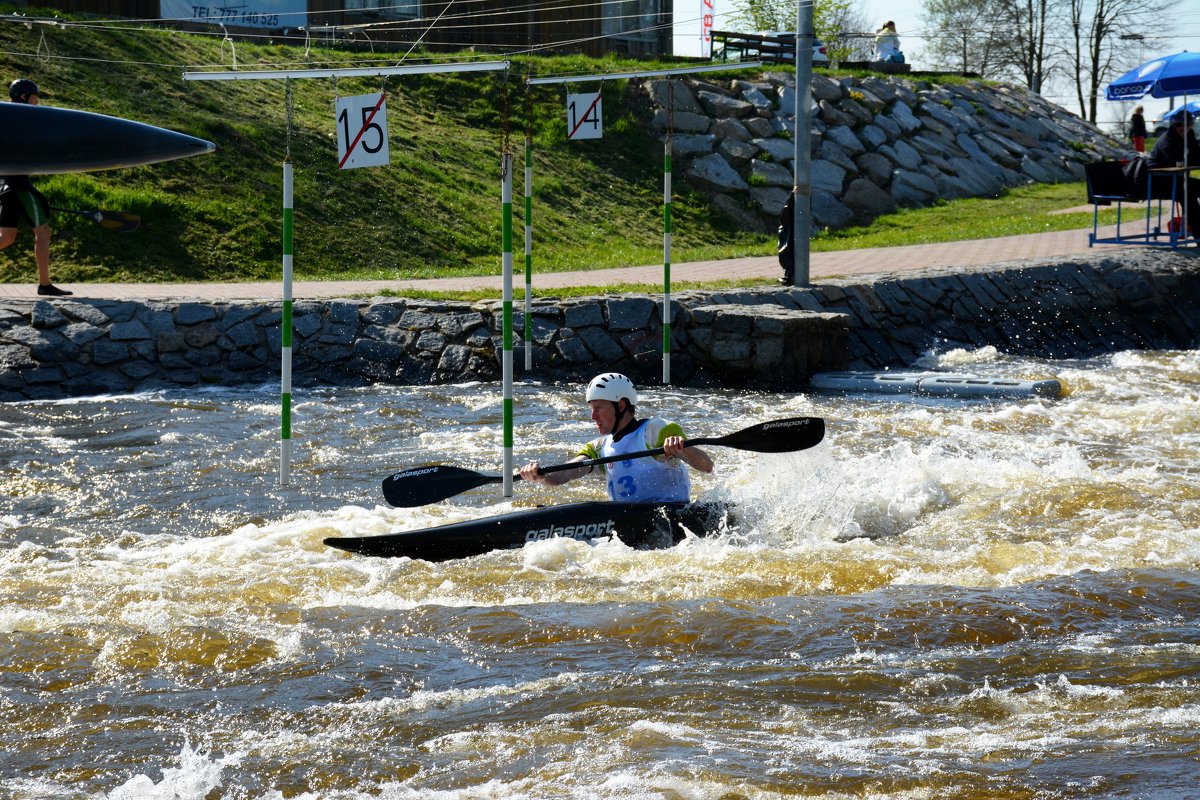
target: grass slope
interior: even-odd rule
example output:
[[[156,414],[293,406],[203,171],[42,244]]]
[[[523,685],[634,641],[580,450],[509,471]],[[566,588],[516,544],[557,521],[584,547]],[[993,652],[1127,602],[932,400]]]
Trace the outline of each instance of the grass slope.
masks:
[[[534,211],[540,270],[593,267],[598,252],[603,265],[661,260],[661,144],[635,123],[624,101],[626,81],[605,82],[606,132],[601,141],[565,142],[563,88],[540,87],[526,103],[523,79],[535,67],[539,74],[571,74],[662,67],[568,56],[514,61],[512,72],[393,77],[387,80],[391,167],[340,171],[337,166],[334,96],[378,92],[381,79],[295,80],[291,154],[295,169],[295,261],[297,278],[434,277],[498,269],[500,247],[500,154],[507,130],[516,161],[515,191],[519,215],[526,108],[534,138]],[[180,73],[200,65],[229,69],[231,52],[218,38],[176,33],[152,27],[50,27],[0,23],[0,75],[31,77],[47,92],[46,103],[135,119],[212,140],[219,146],[214,155],[132,169],[39,178],[38,185],[57,206],[127,210],[143,215],[143,229],[131,235],[113,235],[79,218],[56,216],[51,270],[58,281],[220,281],[276,278],[280,272],[281,171],[289,130],[283,81],[184,82]],[[693,257],[735,256],[763,250],[766,237],[743,234],[710,212],[703,195],[682,190],[675,202],[675,252]],[[238,42],[237,66],[326,66],[352,58],[394,65],[397,57]],[[32,281],[31,237],[24,232],[17,244],[0,254],[0,281]]]
[[[565,141],[564,86],[535,87],[526,97],[524,77],[659,69],[669,65],[569,56],[516,59],[510,72],[393,77],[387,80],[390,167],[338,170],[334,97],[378,92],[381,79],[293,80],[293,117],[289,126],[283,81],[184,82],[185,69],[229,69],[235,53],[216,36],[185,34],[131,24],[57,27],[0,22],[0,76],[33,78],[46,93],[46,103],[139,120],[211,140],[219,146],[215,154],[139,168],[38,178],[38,184],[56,206],[134,211],[143,217],[142,229],[130,235],[112,234],[75,215],[55,215],[51,275],[61,282],[269,280],[281,275],[281,164],[289,147],[295,170],[295,274],[297,279],[414,278],[496,273],[500,266],[500,153],[507,138],[514,155],[514,244],[520,265],[524,135],[527,126],[534,137],[534,268],[549,271],[658,263],[662,257],[662,144],[634,120],[637,112],[625,81],[604,82],[605,138],[582,142]],[[773,253],[773,237],[741,232],[677,177],[673,209],[673,262]],[[235,50],[238,68],[346,66],[349,59],[394,65],[397,56],[240,42]],[[906,211],[866,229],[820,236],[813,249],[878,246],[880,231],[889,231],[887,243],[911,243],[945,235],[923,215],[933,210]],[[33,282],[32,236],[23,230],[16,244],[0,253],[0,282]],[[941,211],[968,238],[981,235],[975,220],[996,220],[996,212],[984,206],[966,219],[960,211]],[[1080,227],[1086,220],[1056,218],[1053,225]]]

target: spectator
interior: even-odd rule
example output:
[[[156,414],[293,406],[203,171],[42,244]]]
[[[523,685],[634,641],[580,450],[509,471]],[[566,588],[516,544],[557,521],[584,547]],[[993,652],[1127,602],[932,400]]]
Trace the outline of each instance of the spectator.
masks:
[[[1182,185],[1182,191],[1176,190],[1174,199],[1184,205],[1187,230],[1194,232],[1200,218],[1200,180],[1190,177],[1181,169],[1179,174],[1154,174],[1152,170],[1179,167],[1200,167],[1200,148],[1193,130],[1193,116],[1185,110],[1173,119],[1166,133],[1160,136],[1146,164],[1152,171],[1155,197],[1171,197],[1172,183],[1176,186]],[[1174,183],[1177,178],[1184,179],[1178,183]]]
[[[1143,114],[1145,109],[1141,104],[1135,107],[1131,118],[1130,137],[1135,151],[1139,153],[1145,153],[1145,140],[1148,134]]]
[[[788,198],[782,211],[777,234],[778,244],[777,250],[779,262],[783,270],[783,276],[777,280],[780,284],[790,286],[794,283],[795,251],[793,240],[795,193],[789,193]]]
[[[900,41],[897,33],[895,21],[888,21],[876,31],[875,40],[876,53],[875,60],[885,62],[904,63],[904,57],[900,49]]]

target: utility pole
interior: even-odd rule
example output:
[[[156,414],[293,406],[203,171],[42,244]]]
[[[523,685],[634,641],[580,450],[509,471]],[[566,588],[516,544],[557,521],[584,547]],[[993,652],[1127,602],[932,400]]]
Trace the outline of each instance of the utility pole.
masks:
[[[811,100],[813,29],[813,0],[798,0],[796,39],[795,86],[794,182],[794,210],[792,238],[794,264],[792,284],[796,286],[810,285],[811,176],[811,127],[810,122]]]

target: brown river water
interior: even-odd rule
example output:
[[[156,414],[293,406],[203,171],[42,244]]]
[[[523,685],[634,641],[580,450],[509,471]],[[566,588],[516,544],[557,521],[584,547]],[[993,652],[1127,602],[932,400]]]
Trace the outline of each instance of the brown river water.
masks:
[[[942,354],[931,365],[997,376],[1059,375],[1070,388],[1065,399],[982,401],[645,389],[640,410],[679,420],[691,435],[717,436],[776,417],[814,415],[828,420],[826,441],[800,454],[762,455],[712,447],[718,470],[694,481],[694,493],[739,504],[735,528],[664,551],[636,552],[615,541],[556,540],[444,564],[353,556],[324,547],[326,535],[367,535],[481,516],[520,505],[601,497],[601,481],[578,481],[558,492],[518,483],[508,501],[492,486],[419,510],[387,508],[378,486],[391,471],[431,461],[496,472],[502,439],[498,385],[301,390],[295,400],[296,465],[290,486],[277,486],[277,388],[190,390],[0,406],[0,798],[309,800],[519,798],[734,800],[769,798],[1179,798],[1200,796],[1200,352],[1121,353],[1083,362],[1021,362],[987,350]],[[592,435],[578,387],[517,386],[517,458],[559,462]]]

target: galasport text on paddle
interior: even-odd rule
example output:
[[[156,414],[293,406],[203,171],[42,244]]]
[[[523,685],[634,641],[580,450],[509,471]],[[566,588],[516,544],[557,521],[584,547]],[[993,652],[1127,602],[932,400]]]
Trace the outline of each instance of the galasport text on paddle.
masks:
[[[478,472],[454,466],[430,465],[411,468],[389,476],[382,482],[382,490],[387,503],[397,507],[414,507],[435,503],[474,488],[503,481],[503,476]],[[761,423],[721,437],[702,437],[686,440],[686,446],[712,445],[763,453],[793,452],[810,448],[822,441],[825,428],[823,418],[799,417]],[[541,474],[593,466],[623,460],[661,455],[665,450],[660,447],[631,453],[540,467]],[[513,480],[521,480],[518,473]]]

